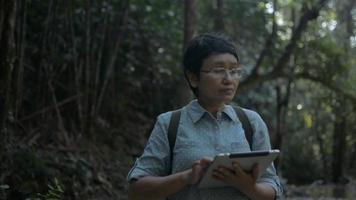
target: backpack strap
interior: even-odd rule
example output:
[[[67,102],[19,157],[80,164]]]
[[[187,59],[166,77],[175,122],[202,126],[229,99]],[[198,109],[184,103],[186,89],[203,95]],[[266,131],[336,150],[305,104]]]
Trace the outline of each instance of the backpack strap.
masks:
[[[245,136],[249,144],[251,151],[252,149],[252,142],[253,130],[250,122],[246,114],[242,109],[242,108],[238,106],[234,107],[236,106],[233,107],[238,117],[242,124],[242,127],[245,133]]]
[[[170,159],[171,167],[170,172],[172,172],[173,151],[175,146],[176,137],[179,123],[180,119],[181,111],[180,109],[178,110],[173,111],[171,117],[168,129],[168,138],[170,150]]]

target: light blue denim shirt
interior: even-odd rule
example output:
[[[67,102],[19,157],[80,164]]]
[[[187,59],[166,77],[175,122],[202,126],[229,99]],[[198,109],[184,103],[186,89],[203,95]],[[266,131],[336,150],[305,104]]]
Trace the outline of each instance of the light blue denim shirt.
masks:
[[[142,155],[136,160],[135,164],[127,176],[128,181],[132,179],[138,179],[145,176],[166,176],[170,174],[170,166],[172,163],[172,173],[179,172],[191,168],[193,162],[200,159],[205,156],[213,158],[216,154],[230,152],[243,152],[250,151],[249,143],[246,139],[242,125],[237,116],[232,106],[227,105],[218,113],[216,118],[199,105],[198,100],[194,100],[181,109],[181,116],[177,133],[175,147],[173,151],[173,160],[170,164],[170,149],[167,134],[167,132],[172,112],[167,112],[159,115],[157,121]],[[183,189],[169,198],[175,200],[208,200],[206,199],[217,200],[248,199],[245,195],[238,190],[232,187],[217,188],[211,189],[199,189],[195,186],[188,186]],[[271,149],[268,131],[266,125],[259,115],[255,112],[250,110],[244,109],[253,129],[253,139],[252,150],[267,150]],[[277,195],[277,199],[281,199],[283,190],[273,164],[268,167],[266,171],[258,180],[258,182],[269,184],[275,189]]]

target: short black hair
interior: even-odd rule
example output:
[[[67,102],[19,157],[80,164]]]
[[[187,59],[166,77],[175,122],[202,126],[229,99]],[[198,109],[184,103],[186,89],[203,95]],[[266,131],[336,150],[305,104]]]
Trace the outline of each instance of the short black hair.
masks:
[[[197,96],[197,90],[191,86],[187,74],[189,72],[195,74],[199,79],[203,60],[213,54],[220,53],[229,53],[233,55],[239,61],[237,53],[237,49],[233,42],[227,37],[221,33],[204,33],[193,38],[188,44],[183,57],[183,68],[184,74],[189,84],[189,85],[195,96]]]

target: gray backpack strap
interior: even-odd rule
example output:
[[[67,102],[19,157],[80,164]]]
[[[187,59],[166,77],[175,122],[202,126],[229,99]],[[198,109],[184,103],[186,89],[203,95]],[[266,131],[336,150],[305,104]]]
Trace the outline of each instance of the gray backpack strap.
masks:
[[[242,109],[242,108],[237,106],[236,108],[234,105],[234,109],[238,117],[242,124],[242,127],[245,133],[245,136],[249,144],[251,151],[252,149],[252,142],[253,130],[250,122],[246,114]]]
[[[172,172],[173,151],[174,149],[176,138],[179,122],[180,120],[181,110],[175,110],[174,112],[173,110],[171,117],[168,129],[168,138],[170,150],[170,161],[171,167],[170,172]]]

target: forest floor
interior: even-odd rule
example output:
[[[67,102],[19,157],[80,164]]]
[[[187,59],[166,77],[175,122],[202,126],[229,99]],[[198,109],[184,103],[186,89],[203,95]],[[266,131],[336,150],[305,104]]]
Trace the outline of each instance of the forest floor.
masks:
[[[71,147],[61,147],[50,145],[42,146],[44,145],[18,146],[10,151],[2,161],[1,165],[0,184],[0,200],[4,199],[15,200],[32,199],[40,197],[41,200],[52,193],[57,193],[63,199],[109,200],[113,199],[120,200],[127,200],[127,187],[126,176],[133,163],[133,157],[128,155],[127,147],[123,146],[119,146],[114,143],[111,146],[77,142],[79,143]],[[286,199],[296,200],[307,199],[333,200],[340,199],[356,199],[356,180],[351,180],[347,184],[339,186],[330,184],[323,184],[316,182],[312,184],[303,186],[285,185],[285,191]]]
[[[347,184],[343,185],[325,184],[313,184],[300,186],[290,185],[285,185],[285,191],[286,199],[291,200],[352,200],[356,199],[356,181],[352,180]]]

